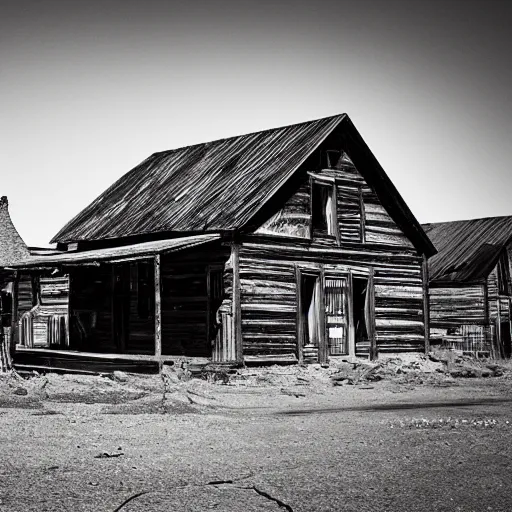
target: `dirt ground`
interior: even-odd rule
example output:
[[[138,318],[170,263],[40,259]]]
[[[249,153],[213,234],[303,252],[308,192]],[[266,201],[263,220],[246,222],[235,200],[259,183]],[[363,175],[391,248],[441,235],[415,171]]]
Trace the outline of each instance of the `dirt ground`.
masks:
[[[232,374],[208,374],[193,379],[185,367],[166,371],[161,377],[119,374],[109,376],[37,375],[23,378],[13,375],[0,377],[0,511],[219,511],[470,511],[512,511],[512,374],[510,367],[449,357],[442,358],[400,358],[374,364],[333,363],[328,369],[317,366],[299,367],[247,368]]]

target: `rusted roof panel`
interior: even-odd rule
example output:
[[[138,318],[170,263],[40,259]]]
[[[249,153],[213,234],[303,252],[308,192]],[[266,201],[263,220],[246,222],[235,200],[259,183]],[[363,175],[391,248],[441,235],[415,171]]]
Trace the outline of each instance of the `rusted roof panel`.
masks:
[[[220,235],[212,234],[191,236],[127,245],[116,247],[74,252],[63,252],[59,254],[50,254],[46,256],[33,256],[17,263],[12,268],[50,267],[64,265],[72,266],[92,262],[114,262],[129,259],[141,259],[145,257],[150,257],[159,253],[166,253],[185,249],[200,245],[220,239]]]
[[[149,233],[175,231],[189,232],[231,230],[244,225],[267,199],[271,197],[311,153],[343,119],[344,114],[314,121],[162,152],[154,154],[122,177],[73,219],[52,239],[52,243],[123,237]]]
[[[429,273],[431,282],[444,283],[465,283],[483,281],[494,267],[502,250],[512,238],[512,216],[505,216],[439,223],[423,224],[423,228],[439,252],[429,260]]]

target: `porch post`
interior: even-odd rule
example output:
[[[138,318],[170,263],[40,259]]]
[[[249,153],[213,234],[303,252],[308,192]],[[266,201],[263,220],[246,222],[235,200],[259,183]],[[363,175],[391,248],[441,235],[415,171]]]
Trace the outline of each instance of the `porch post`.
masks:
[[[426,256],[424,253],[423,258],[422,267],[423,289],[423,301],[424,323],[424,332],[425,354],[428,354],[430,350],[430,325],[429,302],[429,282],[428,261]]]
[[[161,325],[162,321],[161,302],[161,258],[160,254],[156,254],[154,258],[154,283],[155,299],[154,303],[155,313],[155,356],[158,360],[160,371],[162,368],[162,342]]]
[[[375,322],[375,300],[374,277],[374,268],[370,266],[370,269],[367,287],[368,287],[368,322],[369,330],[368,335],[370,343],[370,360],[374,360],[377,359],[376,331]]]
[[[232,305],[233,328],[234,336],[235,360],[240,363],[243,362],[243,349],[242,336],[241,313],[240,277],[239,268],[239,251],[240,245],[236,241],[232,246],[232,252],[233,288],[232,292],[233,296]]]
[[[14,271],[14,277],[12,291],[12,308],[11,323],[10,346],[9,348],[10,352],[11,360],[13,360],[15,355],[16,345],[18,341],[19,336],[18,327],[18,302],[19,280],[19,271]]]

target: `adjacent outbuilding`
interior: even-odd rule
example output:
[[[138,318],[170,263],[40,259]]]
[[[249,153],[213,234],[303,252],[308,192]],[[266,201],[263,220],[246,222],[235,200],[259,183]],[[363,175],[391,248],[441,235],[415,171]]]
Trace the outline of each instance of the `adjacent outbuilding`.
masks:
[[[511,357],[511,303],[512,293],[510,265],[512,246],[512,216],[506,216],[428,224],[422,225],[439,252],[429,260],[431,337],[432,342],[473,354],[497,357]]]

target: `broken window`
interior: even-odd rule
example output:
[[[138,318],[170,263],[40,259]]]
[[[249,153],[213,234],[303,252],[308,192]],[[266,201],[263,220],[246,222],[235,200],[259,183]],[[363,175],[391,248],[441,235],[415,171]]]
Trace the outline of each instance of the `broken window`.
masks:
[[[313,234],[323,234],[333,236],[337,236],[336,200],[335,202],[335,185],[319,183],[314,181],[312,183],[312,228]]]

